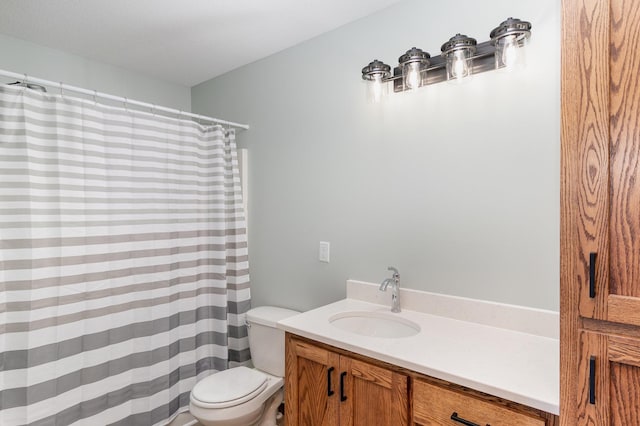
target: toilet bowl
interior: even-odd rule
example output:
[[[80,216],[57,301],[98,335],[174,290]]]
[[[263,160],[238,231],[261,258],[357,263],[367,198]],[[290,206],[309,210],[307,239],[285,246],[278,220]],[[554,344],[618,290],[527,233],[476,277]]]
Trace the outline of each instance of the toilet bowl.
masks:
[[[241,366],[215,373],[199,381],[191,391],[189,408],[192,415],[204,426],[275,426],[278,407],[283,402],[284,366],[284,332],[276,328],[277,321],[297,314],[300,312],[274,307],[258,307],[247,312],[246,319],[250,347],[254,368]]]

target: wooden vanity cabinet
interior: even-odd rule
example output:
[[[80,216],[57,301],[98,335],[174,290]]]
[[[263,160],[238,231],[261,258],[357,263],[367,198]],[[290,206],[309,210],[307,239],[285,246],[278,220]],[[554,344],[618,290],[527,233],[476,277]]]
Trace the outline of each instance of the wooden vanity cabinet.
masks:
[[[640,58],[638,47],[640,36],[640,2],[635,0],[562,0],[561,90],[562,108],[561,154],[561,295],[560,300],[561,330],[561,424],[566,426],[585,425],[640,425],[640,216]]]
[[[471,392],[460,389],[456,386],[438,384],[432,380],[416,379],[413,383],[412,393],[413,397],[413,421],[415,425],[426,426],[446,425],[515,426],[546,426],[555,424],[555,416],[533,410],[496,398],[475,396]]]
[[[287,334],[286,342],[285,405],[285,423],[289,426],[332,426],[409,425],[408,377],[398,372],[332,351],[327,348]]]
[[[510,426],[558,426],[558,417],[541,411],[426,376],[287,333],[286,339],[285,412],[285,425],[290,426],[401,426],[405,425],[424,426],[446,425],[451,426],[473,425]]]

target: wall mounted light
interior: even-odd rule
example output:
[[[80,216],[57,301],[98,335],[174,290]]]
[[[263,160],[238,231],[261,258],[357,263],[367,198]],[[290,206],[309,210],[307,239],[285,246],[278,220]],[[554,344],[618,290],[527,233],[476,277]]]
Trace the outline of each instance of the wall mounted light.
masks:
[[[426,74],[430,56],[428,53],[420,49],[413,47],[403,55],[399,57],[399,66],[402,69],[403,83],[406,90],[415,89],[422,86],[426,80]]]
[[[524,51],[523,48],[529,40],[531,25],[529,22],[519,20],[510,17],[493,30],[490,35],[491,41],[495,48],[495,58],[496,68],[506,68],[510,70],[516,66],[522,64]]]
[[[442,55],[446,60],[446,72],[447,80],[460,82],[463,78],[471,76],[471,72],[473,67],[473,56],[476,52],[476,47],[477,43],[475,39],[458,33],[448,41],[441,46]]]
[[[380,102],[382,98],[386,95],[387,86],[385,83],[391,75],[391,67],[376,59],[362,69],[362,77],[367,83],[367,97],[369,102],[374,103]]]
[[[369,97],[374,101],[379,101],[385,92],[387,84],[392,84],[394,92],[400,92],[444,81],[461,81],[475,74],[502,68],[512,68],[523,61],[523,50],[531,34],[531,23],[513,18],[508,18],[490,32],[490,40],[480,43],[473,38],[458,33],[441,46],[441,55],[431,57],[427,52],[414,47],[399,58],[399,65],[391,71],[391,67],[376,59],[362,69],[362,78],[370,86]]]

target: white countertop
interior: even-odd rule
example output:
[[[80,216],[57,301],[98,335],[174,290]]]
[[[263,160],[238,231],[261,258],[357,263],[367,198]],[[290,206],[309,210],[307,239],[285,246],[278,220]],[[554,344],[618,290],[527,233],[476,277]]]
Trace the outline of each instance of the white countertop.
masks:
[[[404,309],[399,315],[420,325],[421,331],[414,336],[398,338],[369,337],[342,330],[331,324],[328,320],[333,314],[349,311],[377,311],[390,312],[388,306],[348,298],[280,321],[278,327],[288,332],[360,354],[430,376],[451,382],[554,414],[559,414],[559,340],[554,338],[415,311]]]

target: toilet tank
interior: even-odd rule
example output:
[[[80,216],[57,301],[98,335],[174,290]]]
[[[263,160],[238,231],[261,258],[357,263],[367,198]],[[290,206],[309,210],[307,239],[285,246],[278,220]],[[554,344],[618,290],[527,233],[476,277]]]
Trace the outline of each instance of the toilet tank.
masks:
[[[284,377],[285,363],[285,352],[284,331],[277,328],[276,323],[280,320],[299,314],[301,312],[283,308],[268,306],[264,306],[250,309],[246,314],[246,320],[248,332],[248,336],[252,360],[254,367],[260,370],[279,377]]]

